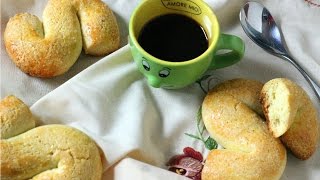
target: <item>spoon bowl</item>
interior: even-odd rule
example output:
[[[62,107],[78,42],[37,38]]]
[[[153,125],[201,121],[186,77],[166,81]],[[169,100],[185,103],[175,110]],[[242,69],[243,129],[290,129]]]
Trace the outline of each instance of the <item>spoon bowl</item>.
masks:
[[[315,82],[308,74],[294,59],[290,54],[287,49],[286,44],[281,31],[278,27],[271,14],[266,7],[261,4],[257,2],[247,2],[241,10],[240,13],[240,22],[244,31],[248,36],[249,38],[263,49],[268,52],[289,62],[301,72],[301,73],[308,82],[316,94],[320,101],[320,87]]]

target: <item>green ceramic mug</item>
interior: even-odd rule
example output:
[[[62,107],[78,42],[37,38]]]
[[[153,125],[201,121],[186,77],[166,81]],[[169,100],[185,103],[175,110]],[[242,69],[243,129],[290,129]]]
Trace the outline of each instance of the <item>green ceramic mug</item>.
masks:
[[[244,42],[237,36],[220,33],[219,23],[213,11],[206,3],[201,0],[143,0],[134,11],[130,19],[129,26],[129,41],[132,54],[140,72],[147,78],[149,84],[154,87],[159,88],[175,89],[184,87],[193,83],[199,79],[208,69],[216,69],[226,67],[240,61],[244,54]],[[174,62],[168,61],[154,57],[143,49],[138,42],[138,37],[140,32],[146,23],[155,18],[167,14],[179,14],[191,18],[201,25],[205,32],[208,40],[208,47],[204,53],[193,59],[180,62]],[[222,54],[217,52],[220,50],[229,50]]]

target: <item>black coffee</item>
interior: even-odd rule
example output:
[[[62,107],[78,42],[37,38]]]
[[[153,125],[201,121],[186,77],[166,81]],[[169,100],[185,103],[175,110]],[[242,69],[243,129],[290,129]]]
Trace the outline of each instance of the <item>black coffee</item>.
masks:
[[[203,53],[208,47],[208,42],[207,37],[203,29],[197,22],[190,18],[183,15],[173,14],[167,14],[155,18],[149,21],[142,29],[139,35],[138,40],[139,43],[145,51],[158,58],[167,61],[178,62],[190,60],[197,57]]]

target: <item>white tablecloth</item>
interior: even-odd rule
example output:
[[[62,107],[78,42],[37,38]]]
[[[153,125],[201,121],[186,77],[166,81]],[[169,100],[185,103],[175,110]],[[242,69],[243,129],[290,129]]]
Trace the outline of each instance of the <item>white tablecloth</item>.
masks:
[[[183,178],[166,170],[165,164],[171,156],[182,153],[182,149],[187,146],[192,147],[206,156],[208,152],[202,143],[183,134],[190,133],[196,134],[196,117],[197,111],[203,100],[205,93],[197,83],[182,89],[176,90],[155,89],[149,86],[134,64],[127,44],[128,26],[130,15],[139,2],[138,0],[104,0],[115,13],[121,30],[121,49],[105,57],[94,57],[83,54],[66,74],[50,79],[45,79],[30,77],[19,70],[9,58],[5,50],[3,40],[1,39],[1,98],[11,94],[17,96],[30,106],[32,111],[39,120],[39,124],[47,124],[56,123],[67,124],[80,129],[95,139],[106,155],[107,164],[105,168],[104,179],[162,179],[166,178],[175,179]],[[207,0],[208,4],[216,11],[223,32],[239,36],[245,41],[246,49],[244,58],[238,63],[232,66],[214,71],[208,71],[210,78],[201,83],[205,90],[226,79],[241,78],[255,79],[264,82],[277,77],[284,77],[295,81],[305,89],[315,104],[319,113],[320,108],[319,101],[301,74],[290,64],[265,52],[252,42],[245,34],[240,26],[238,16],[240,8],[246,1],[240,0]],[[302,0],[264,0],[263,2],[272,13],[282,30],[290,52],[302,66],[320,85],[320,13],[319,0],[308,1]],[[308,161],[300,161],[288,153],[288,162],[282,179],[320,179],[320,152],[319,147],[315,154]],[[20,12],[29,12],[40,17],[47,1],[39,0],[1,0],[1,38],[9,17]]]

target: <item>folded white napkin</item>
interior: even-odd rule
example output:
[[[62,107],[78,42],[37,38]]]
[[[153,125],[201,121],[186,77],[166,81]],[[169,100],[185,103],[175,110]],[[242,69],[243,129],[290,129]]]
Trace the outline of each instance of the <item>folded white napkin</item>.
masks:
[[[239,36],[245,41],[246,51],[243,60],[233,66],[213,71],[208,71],[209,79],[203,81],[200,86],[197,82],[185,88],[177,90],[156,89],[149,86],[144,78],[138,71],[132,59],[128,45],[124,47],[93,64],[51,92],[57,85],[54,79],[49,81],[36,79],[22,75],[15,79],[23,81],[24,85],[18,82],[13,83],[8,76],[16,76],[13,72],[17,73],[12,63],[9,70],[2,69],[1,75],[8,87],[1,83],[1,90],[5,89],[5,94],[17,92],[21,99],[28,99],[28,95],[33,91],[45,93],[42,98],[32,105],[31,110],[38,117],[40,122],[46,124],[58,123],[73,126],[85,132],[97,142],[106,155],[106,162],[104,179],[175,179],[184,178],[166,170],[165,163],[174,155],[182,153],[183,148],[189,146],[201,152],[205,158],[208,152],[203,143],[189,137],[185,133],[196,134],[196,115],[207,90],[218,83],[228,79],[239,78],[255,79],[264,82],[277,77],[283,77],[288,78],[296,82],[304,88],[312,99],[317,108],[319,114],[320,106],[319,101],[310,87],[301,74],[287,62],[268,54],[257,46],[245,35],[238,21],[238,12],[245,1],[227,0],[207,0],[208,4],[216,11],[224,32]],[[282,29],[290,51],[297,60],[320,85],[320,34],[320,8],[302,0],[291,1],[287,0],[264,0],[263,3],[267,6]],[[288,153],[288,162],[282,180],[319,179],[320,175],[320,149],[307,161],[300,161]],[[138,4],[138,0],[131,1],[119,0],[115,1],[105,0],[115,12],[122,28],[123,38],[127,35],[127,24],[133,9]],[[83,63],[90,57],[82,56],[79,63]],[[2,43],[2,60],[9,61],[5,56]],[[75,67],[71,72],[72,76],[80,70]],[[26,82],[37,83],[37,85],[31,86]],[[29,6],[35,7],[38,2]],[[38,88],[49,88],[42,91]],[[60,83],[63,76],[58,78]],[[35,99],[29,99],[31,103]]]
[[[126,156],[132,157],[165,169],[165,164],[171,156],[177,153],[182,153],[182,149],[186,146],[191,146],[204,153],[204,145],[188,137],[184,133],[195,133],[197,111],[205,94],[197,84],[191,86],[180,90],[174,90],[156,89],[149,86],[143,77],[137,70],[130,53],[129,46],[126,46],[96,63],[56,89],[34,104],[31,108],[32,112],[45,124],[56,123],[68,124],[82,130],[94,138],[104,151],[107,159],[107,168]]]

